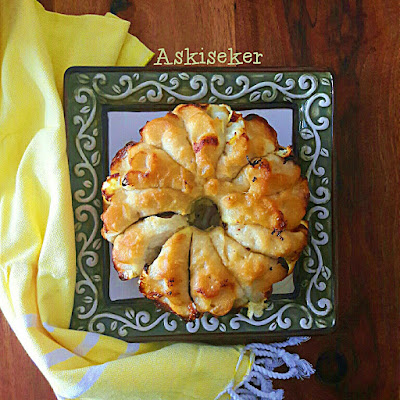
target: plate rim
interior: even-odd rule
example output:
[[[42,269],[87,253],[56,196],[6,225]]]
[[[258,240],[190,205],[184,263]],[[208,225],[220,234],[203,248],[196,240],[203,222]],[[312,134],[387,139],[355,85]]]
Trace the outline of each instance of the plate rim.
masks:
[[[168,73],[187,73],[193,72],[197,74],[207,73],[218,74],[250,74],[254,73],[277,74],[291,73],[306,74],[328,74],[331,85],[330,98],[332,102],[329,106],[331,114],[329,124],[331,146],[329,150],[331,180],[330,185],[331,193],[330,204],[331,208],[330,219],[332,226],[329,237],[331,244],[331,256],[332,278],[331,286],[333,298],[332,307],[333,322],[331,326],[321,328],[305,329],[288,329],[271,332],[262,332],[268,339],[305,333],[308,335],[329,333],[336,329],[337,324],[338,290],[337,267],[337,221],[335,217],[335,199],[336,185],[335,181],[336,171],[334,162],[336,158],[333,137],[334,99],[334,77],[330,71],[321,69],[315,70],[311,68],[289,68],[285,67],[255,68],[229,68],[225,67],[185,68],[157,68],[153,66],[147,67],[106,67],[72,66],[66,71],[64,77],[64,109],[66,125],[68,157],[70,169],[71,187],[72,191],[72,167],[70,163],[69,142],[71,138],[71,124],[68,118],[69,110],[70,81],[75,74],[96,73],[102,74],[111,72],[126,73],[141,73],[146,72],[163,74]],[[259,338],[261,332],[238,332],[233,331],[224,333],[214,332],[179,333],[164,335],[148,335],[129,337],[117,337],[129,341],[140,341],[169,340],[174,339],[182,341],[192,341],[205,339],[209,341],[218,340],[220,336],[241,339],[255,337]],[[105,310],[104,304],[99,304],[98,310]],[[71,327],[73,327],[74,313],[71,317]],[[77,298],[77,292],[75,291],[74,304]],[[107,168],[103,162],[103,169]],[[104,113],[100,112],[101,118]],[[260,104],[256,102],[253,106]],[[104,278],[103,283],[108,280]]]

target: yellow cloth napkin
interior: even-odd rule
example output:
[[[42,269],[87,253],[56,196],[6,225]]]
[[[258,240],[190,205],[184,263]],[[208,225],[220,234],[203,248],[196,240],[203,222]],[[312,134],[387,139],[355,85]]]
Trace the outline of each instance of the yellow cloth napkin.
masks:
[[[220,347],[195,344],[128,344],[123,341],[97,334],[68,329],[73,305],[76,266],[74,233],[62,103],[60,99],[64,71],[72,65],[146,65],[153,53],[128,33],[129,23],[111,15],[66,16],[45,11],[41,5],[33,0],[0,0],[0,238],[0,306],[5,316],[28,353],[51,384],[58,398],[138,400],[175,399],[214,399],[236,377],[243,377],[249,366],[249,357],[245,356],[235,375],[241,347]]]

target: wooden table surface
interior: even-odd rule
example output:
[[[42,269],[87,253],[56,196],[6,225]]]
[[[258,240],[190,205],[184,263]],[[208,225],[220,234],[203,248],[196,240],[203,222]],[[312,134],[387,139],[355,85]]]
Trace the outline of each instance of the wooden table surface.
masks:
[[[96,0],[42,0],[46,9],[66,14],[103,13],[118,9],[118,15],[132,22],[130,31],[155,52],[163,46],[170,55],[189,46],[192,51],[224,50],[231,47],[239,51],[257,51],[263,53],[262,66],[274,66],[327,68],[335,73],[335,103],[334,142],[336,150],[336,215],[338,219],[339,309],[338,329],[333,334],[315,338],[296,349],[300,355],[319,367],[323,380],[315,375],[310,380],[281,382],[275,384],[285,389],[285,400],[325,399],[395,400],[399,398],[400,375],[399,360],[400,345],[399,274],[400,169],[398,164],[400,159],[400,55],[399,2],[395,0],[335,1],[307,0],[303,1],[197,0],[133,0],[128,8],[120,10],[126,1]],[[55,399],[53,392],[15,337],[4,318],[0,315],[0,398],[6,400]]]

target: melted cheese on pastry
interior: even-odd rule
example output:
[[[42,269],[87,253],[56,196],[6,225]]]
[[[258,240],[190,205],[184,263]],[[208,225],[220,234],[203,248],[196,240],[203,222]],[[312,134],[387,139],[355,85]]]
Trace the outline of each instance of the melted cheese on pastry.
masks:
[[[176,107],[173,113],[180,117],[184,124],[194,151],[197,165],[197,173],[202,178],[209,178],[214,176],[217,163],[225,144],[225,127],[226,121],[218,118],[212,118],[207,112],[207,106],[187,105],[181,105]]]
[[[149,217],[131,226],[123,233],[117,236],[115,240],[112,252],[112,257],[115,268],[123,279],[131,279],[140,275],[145,264],[149,264],[157,257],[161,247],[171,235],[188,225],[186,218],[180,215],[174,215],[170,218],[164,218],[156,216]]]
[[[273,195],[294,185],[300,179],[300,167],[292,161],[287,161],[273,153],[256,160],[254,165],[248,165],[242,169],[238,176],[232,182],[236,187],[243,191],[247,191],[251,193],[267,196]]]
[[[140,289],[149,298],[185,319],[190,320],[205,312],[220,316],[246,304],[261,305],[271,292],[272,285],[291,273],[307,241],[308,228],[302,221],[306,211],[309,194],[307,181],[301,177],[300,167],[291,160],[292,148],[279,147],[276,131],[260,116],[250,115],[244,118],[228,106],[207,104],[184,104],[162,117],[149,122],[141,129],[141,143],[130,142],[116,154],[111,164],[110,175],[102,185],[104,209],[102,236],[115,244],[112,253],[115,267],[122,279],[130,279],[141,274]],[[169,218],[163,213],[176,214]]]
[[[230,121],[227,127],[226,144],[222,155],[218,162],[217,171],[217,179],[230,180],[234,178],[244,166],[248,163],[248,159],[252,160],[255,157],[261,157],[273,152],[278,148],[277,135],[274,130],[265,119],[254,115],[249,115],[243,119],[238,113],[233,113]]]
[[[185,193],[191,193],[195,186],[194,175],[175,161],[164,151],[145,144],[139,144],[136,153],[129,159],[130,168],[125,174],[122,180],[122,184],[126,189],[169,188],[183,191]]]
[[[139,287],[141,292],[148,298],[154,300],[165,308],[181,316],[186,320],[194,320],[198,314],[195,306],[189,295],[189,254],[192,232],[192,228],[185,228],[171,236],[163,246],[159,256],[150,266],[146,267],[141,275]]]
[[[304,178],[300,178],[293,186],[269,197],[270,200],[274,203],[276,208],[283,214],[285,222],[285,226],[288,230],[297,228],[305,214],[308,202],[309,196],[308,181]]]
[[[172,113],[168,113],[166,116],[149,121],[141,130],[141,134],[143,142],[147,143],[163,150],[170,155],[170,157],[189,171],[196,174],[196,165],[194,152],[184,125],[181,119],[176,115]]]
[[[193,199],[192,197],[178,190],[167,188],[159,189],[132,190],[118,190],[111,199],[109,206],[102,215],[103,225],[102,233],[105,238],[111,242],[114,242],[115,237],[141,218],[162,213],[171,212],[186,215],[190,212],[191,206]]]
[[[268,196],[252,192],[236,192],[230,193],[221,197],[215,196],[215,200],[219,206],[222,220],[228,224],[258,224],[267,228],[280,230],[297,228],[305,214],[308,201],[308,185],[307,180],[300,178],[293,186],[272,195]]]
[[[216,316],[224,315],[230,311],[234,305],[236,300],[242,297],[241,290],[235,278],[226,268],[223,264],[208,234],[193,227],[193,234],[190,261],[190,293],[198,311],[202,313],[209,312]]]
[[[233,275],[243,290],[243,298],[239,301],[245,305],[248,301],[259,302],[268,298],[272,291],[272,284],[281,280],[287,276],[287,270],[275,259],[246,250],[243,246],[225,234],[223,228],[216,228],[210,232],[210,237],[224,265]]]
[[[282,257],[289,261],[298,258],[301,252],[307,243],[307,236],[308,232],[307,228],[301,225],[295,230],[291,231],[285,230],[281,232],[272,230],[259,225],[232,224],[227,226],[227,234],[246,248],[249,248],[251,251],[263,254],[269,257],[277,258]]]
[[[227,224],[258,224],[273,229],[283,229],[285,226],[285,221],[284,216],[280,209],[278,204],[270,199],[269,197],[256,195],[251,193],[244,193],[239,192],[226,195],[217,200],[220,211],[222,221]]]

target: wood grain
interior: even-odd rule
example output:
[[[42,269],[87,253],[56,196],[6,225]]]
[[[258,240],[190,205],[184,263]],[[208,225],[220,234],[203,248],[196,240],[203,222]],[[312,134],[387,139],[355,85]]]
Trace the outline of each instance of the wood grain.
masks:
[[[159,48],[165,48],[168,55],[172,58],[176,51],[180,51],[188,47],[192,51],[222,51],[235,46],[234,0],[204,1],[171,0],[166,2],[161,0],[153,2],[139,1],[132,2],[132,6],[117,15],[132,22],[130,32],[139,38],[151,49],[157,54]],[[156,63],[156,56],[150,63]]]
[[[44,377],[27,354],[11,329],[1,312],[0,313],[0,400],[40,400],[55,399],[54,393]]]
[[[129,8],[117,15],[132,22],[130,30],[155,52],[163,46],[169,55],[188,46],[194,50],[223,50],[231,46],[238,51],[260,51],[265,55],[261,60],[264,66],[329,68],[335,74],[335,110],[334,133],[336,181],[335,213],[338,220],[339,317],[337,331],[329,336],[315,337],[295,350],[315,365],[323,353],[343,355],[347,363],[347,372],[340,382],[326,384],[327,377],[314,376],[304,382],[290,381],[278,384],[285,389],[285,399],[366,400],[393,400],[399,398],[400,367],[400,328],[398,247],[400,212],[400,117],[399,111],[400,77],[400,6],[398,1],[348,0],[331,2],[315,0],[298,1],[230,0],[171,0],[134,0]],[[45,380],[26,354],[4,320],[0,316],[0,392],[3,399],[53,399],[54,395]],[[111,1],[43,0],[44,7],[53,11],[72,14],[95,13],[103,14],[110,9]],[[328,369],[334,370],[335,364],[328,364]]]

